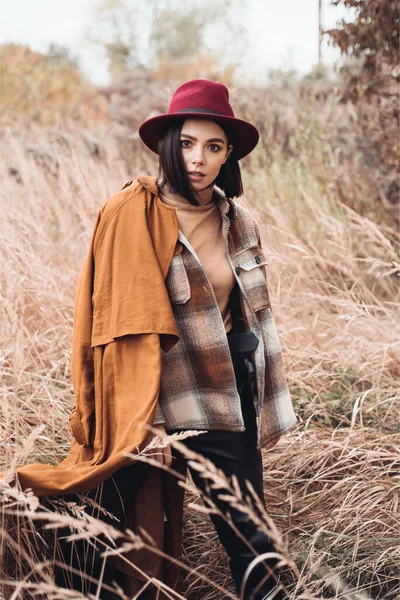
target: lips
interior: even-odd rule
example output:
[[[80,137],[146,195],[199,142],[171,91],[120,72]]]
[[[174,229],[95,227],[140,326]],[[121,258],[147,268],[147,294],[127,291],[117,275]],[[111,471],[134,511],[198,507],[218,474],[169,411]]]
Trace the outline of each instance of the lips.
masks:
[[[204,173],[197,171],[191,171],[193,172],[188,172],[188,174],[190,178],[195,180],[199,180],[205,177],[206,176]]]

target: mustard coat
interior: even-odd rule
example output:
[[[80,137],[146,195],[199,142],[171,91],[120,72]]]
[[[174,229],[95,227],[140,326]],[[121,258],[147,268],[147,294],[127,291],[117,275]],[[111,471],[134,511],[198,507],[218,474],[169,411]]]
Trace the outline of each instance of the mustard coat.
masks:
[[[161,347],[167,352],[179,339],[166,287],[164,282],[174,251],[178,235],[178,224],[175,212],[164,205],[157,195],[156,177],[142,176],[120,192],[109,198],[98,213],[87,257],[79,276],[76,295],[72,357],[72,377],[75,396],[75,407],[70,416],[70,425],[74,437],[69,456],[57,466],[36,463],[17,468],[17,478],[23,489],[32,488],[36,495],[44,496],[90,491],[121,467],[131,464],[125,453],[134,453],[148,432],[138,425],[139,420],[152,425],[158,396],[161,368],[160,359]],[[173,478],[159,469],[153,468],[136,498],[130,516],[136,526],[142,525],[155,540],[158,547],[175,556],[180,556],[182,533],[183,491]],[[131,555],[147,573],[163,578],[164,565],[152,555],[141,551],[139,555]],[[180,571],[171,565],[166,570],[165,582],[174,588]],[[127,568],[127,590],[136,591],[134,573]],[[186,466],[182,462],[173,466],[182,473],[186,473]],[[164,523],[164,509],[169,519]]]

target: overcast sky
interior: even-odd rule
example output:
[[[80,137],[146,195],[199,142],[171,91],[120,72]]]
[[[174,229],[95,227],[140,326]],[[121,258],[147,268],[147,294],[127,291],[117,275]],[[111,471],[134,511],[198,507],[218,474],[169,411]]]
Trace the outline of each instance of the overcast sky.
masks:
[[[79,57],[83,70],[95,83],[107,83],[107,61],[98,48],[89,44],[85,38],[97,0],[0,0],[0,43],[15,42],[29,45],[33,51],[46,51],[50,43],[56,43],[70,47],[73,53]],[[288,68],[292,67],[302,73],[307,73],[317,60],[318,54],[318,35],[317,12],[318,0],[247,0],[247,8],[245,12],[246,25],[249,32],[249,49],[246,59],[246,69],[256,77],[264,81],[267,69],[274,67]],[[322,22],[323,28],[334,27],[339,19],[343,17],[350,21],[350,13],[342,7],[332,7],[329,0],[323,0]],[[339,59],[339,51],[324,44],[322,52],[323,61],[333,63]]]

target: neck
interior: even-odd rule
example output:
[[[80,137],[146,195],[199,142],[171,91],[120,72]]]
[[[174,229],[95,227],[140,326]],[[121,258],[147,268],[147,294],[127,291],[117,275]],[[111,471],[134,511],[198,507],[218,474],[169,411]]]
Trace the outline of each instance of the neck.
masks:
[[[195,192],[195,196],[198,202],[202,205],[209,204],[212,200],[213,197],[214,183],[211,183],[210,185],[203,189]]]

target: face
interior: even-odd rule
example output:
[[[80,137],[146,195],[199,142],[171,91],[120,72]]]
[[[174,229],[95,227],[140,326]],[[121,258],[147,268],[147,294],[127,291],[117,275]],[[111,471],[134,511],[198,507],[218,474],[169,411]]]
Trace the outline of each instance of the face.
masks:
[[[226,162],[233,145],[228,145],[228,141],[225,133],[221,127],[213,121],[206,119],[189,119],[185,120],[181,132],[180,141],[184,163],[192,185],[195,191],[199,192],[212,185],[219,173],[221,166]]]

